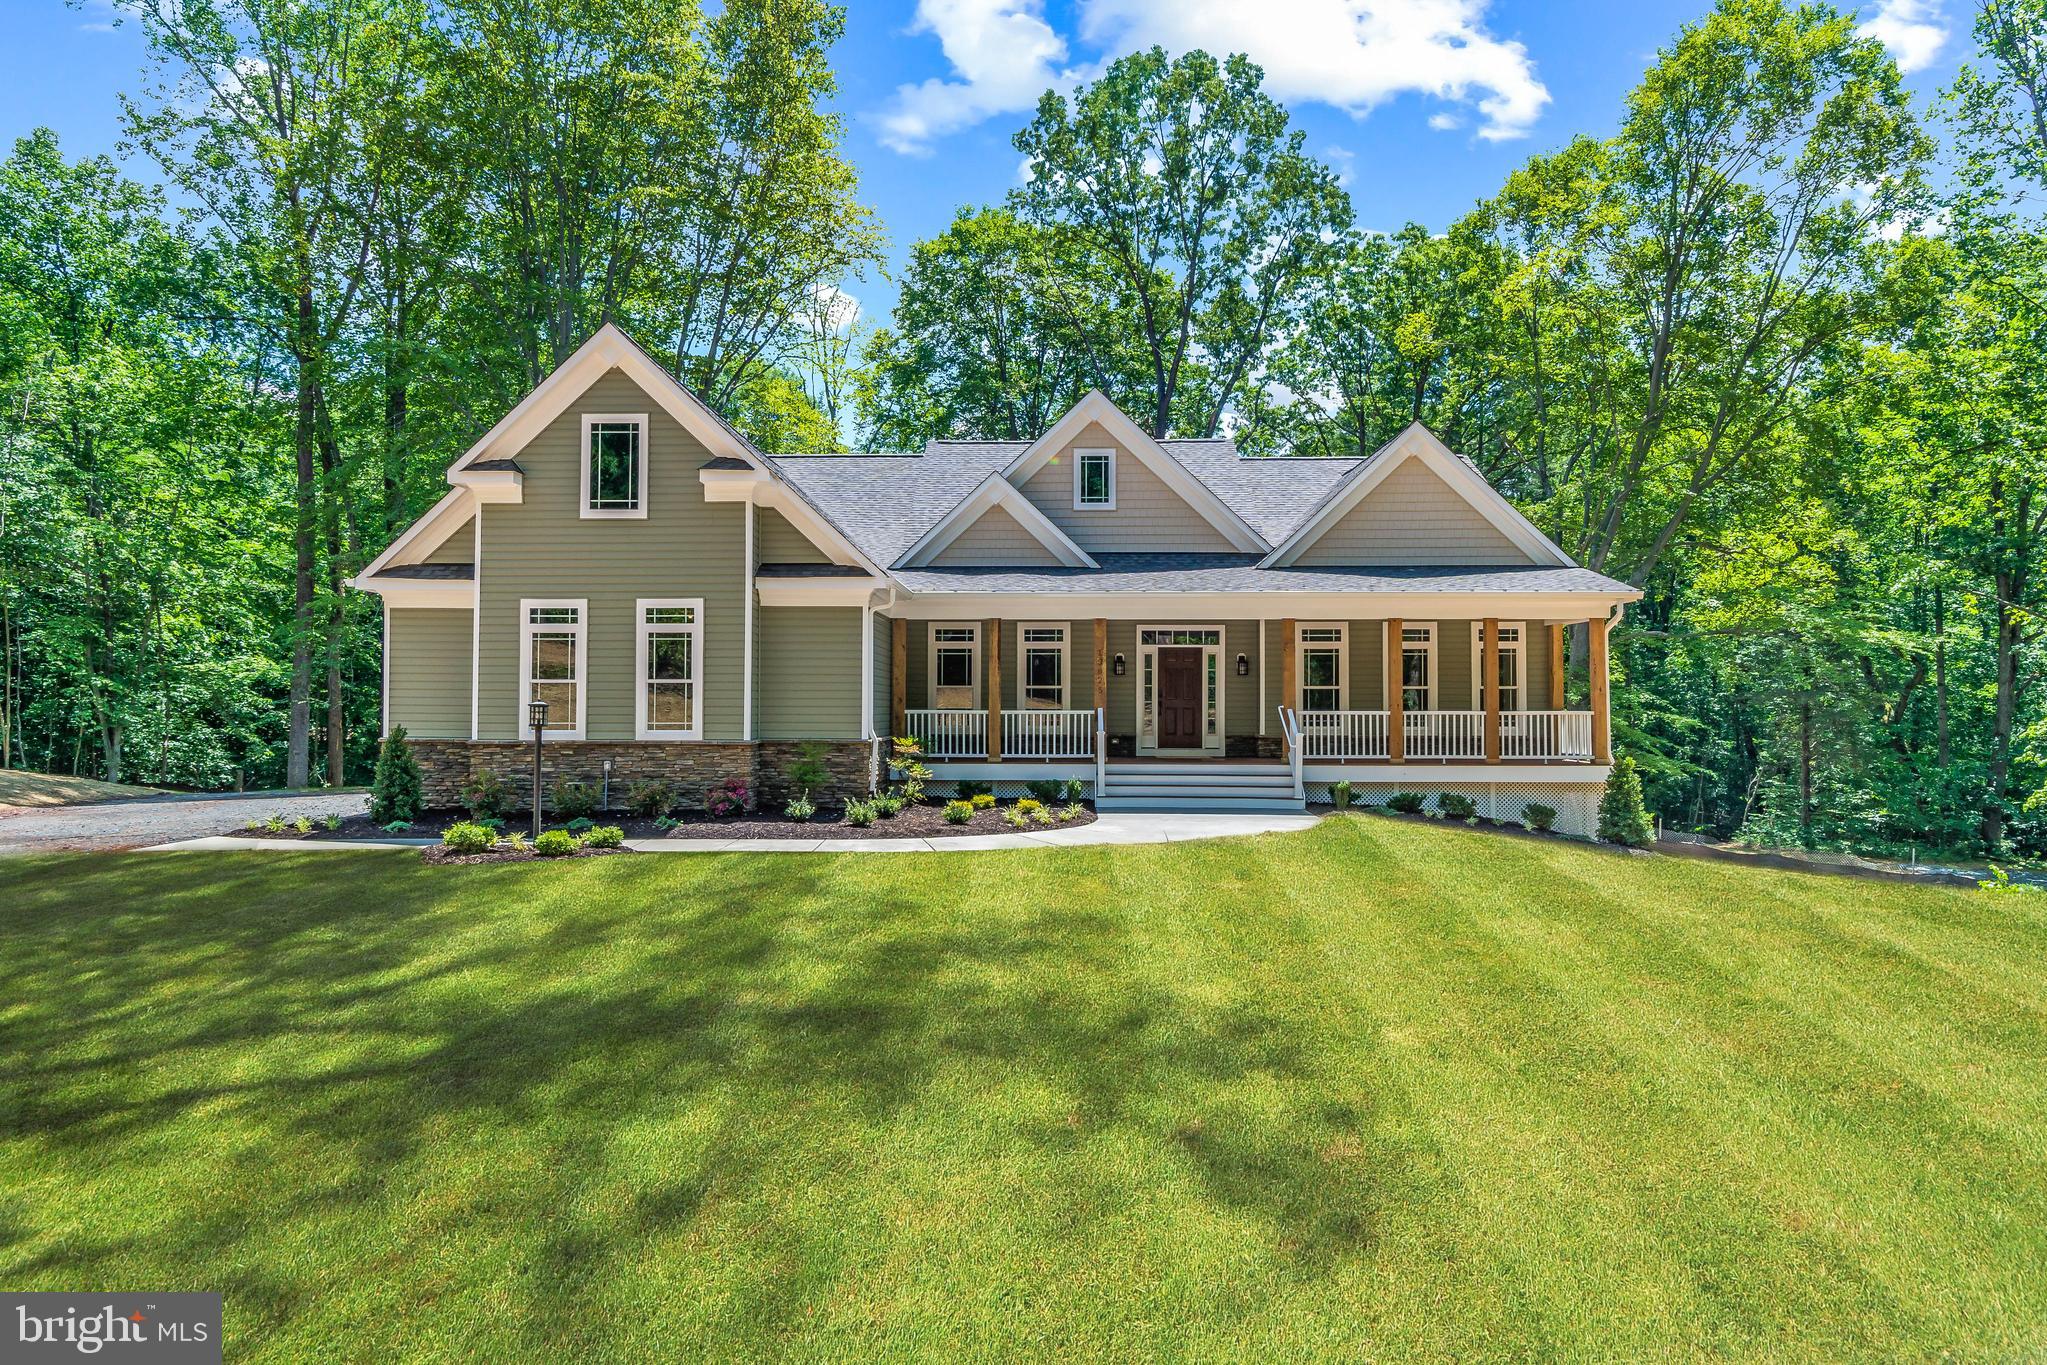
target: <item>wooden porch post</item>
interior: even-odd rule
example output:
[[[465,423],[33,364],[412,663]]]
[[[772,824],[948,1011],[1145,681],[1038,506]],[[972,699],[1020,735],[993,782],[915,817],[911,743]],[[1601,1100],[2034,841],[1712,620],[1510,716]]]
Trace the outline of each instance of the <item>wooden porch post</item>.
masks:
[[[1393,763],[1404,763],[1404,697],[1402,685],[1403,663],[1402,649],[1403,623],[1402,618],[1389,618],[1384,623],[1385,638],[1384,649],[1385,659],[1388,760]]]
[[[1282,636],[1281,683],[1281,706],[1292,707],[1296,706],[1298,675],[1298,637],[1297,622],[1295,618],[1285,618],[1280,621]]]
[[[1549,648],[1548,708],[1560,712],[1565,707],[1564,626],[1560,623],[1551,622],[1547,627]]]
[[[984,683],[987,717],[987,756],[990,761],[1000,761],[1002,754],[1001,700],[1002,684],[1001,638],[1001,620],[991,619],[984,622],[984,630],[987,641],[986,655],[987,665]]]
[[[1093,622],[1093,704],[1097,710],[1105,712],[1107,701],[1108,679],[1108,621],[1104,618],[1095,618]]]
[[[907,691],[907,620],[898,617],[891,620],[891,738],[907,735],[906,713]]]
[[[1484,756],[1487,763],[1501,762],[1500,704],[1499,691],[1499,626],[1496,618],[1485,618],[1481,624],[1481,641],[1480,676],[1484,700]]]
[[[1607,619],[1597,618],[1588,622],[1588,675],[1592,721],[1593,762],[1603,764],[1611,761],[1610,735]]]

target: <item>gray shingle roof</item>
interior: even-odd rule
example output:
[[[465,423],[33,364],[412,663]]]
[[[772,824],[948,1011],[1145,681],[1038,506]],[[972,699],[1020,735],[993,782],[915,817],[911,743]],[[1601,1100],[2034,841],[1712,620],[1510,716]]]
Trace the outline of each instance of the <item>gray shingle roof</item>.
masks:
[[[375,577],[427,580],[469,580],[475,577],[473,563],[424,563],[420,564],[388,565],[380,571]]]
[[[867,570],[857,565],[846,565],[823,563],[762,563],[757,566],[756,578],[805,578],[868,577]]]
[[[513,458],[499,458],[475,461],[467,469],[479,471],[499,471],[523,473],[522,467]]]
[[[1259,568],[1256,555],[1185,553],[1097,553],[1100,569],[948,567],[893,570],[893,576],[912,592],[994,594],[1060,592],[1140,593],[1234,592],[1525,593],[1632,593],[1624,584],[1585,568],[1552,566],[1392,566]]]

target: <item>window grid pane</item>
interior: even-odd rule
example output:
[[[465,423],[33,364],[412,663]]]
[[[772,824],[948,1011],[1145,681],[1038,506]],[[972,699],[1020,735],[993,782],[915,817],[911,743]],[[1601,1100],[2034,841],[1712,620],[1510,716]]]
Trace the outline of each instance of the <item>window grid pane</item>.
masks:
[[[600,510],[632,510],[638,507],[638,458],[639,432],[636,424],[601,423],[590,428],[590,506]]]

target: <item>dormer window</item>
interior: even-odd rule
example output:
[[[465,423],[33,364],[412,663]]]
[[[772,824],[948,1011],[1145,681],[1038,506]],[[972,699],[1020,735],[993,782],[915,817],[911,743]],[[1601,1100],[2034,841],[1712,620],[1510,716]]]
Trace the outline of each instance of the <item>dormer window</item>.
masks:
[[[583,417],[583,453],[581,487],[581,515],[585,518],[645,518],[647,415],[589,414]]]
[[[1075,488],[1074,505],[1076,509],[1113,509],[1115,505],[1115,451],[1111,449],[1077,449],[1075,453]]]

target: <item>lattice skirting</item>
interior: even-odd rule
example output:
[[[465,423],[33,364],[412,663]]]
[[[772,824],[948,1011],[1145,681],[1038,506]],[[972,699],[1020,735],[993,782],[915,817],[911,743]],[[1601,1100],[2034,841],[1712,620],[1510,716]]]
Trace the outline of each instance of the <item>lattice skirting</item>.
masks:
[[[1013,799],[1031,795],[1027,780],[990,780],[987,785],[998,799]],[[956,794],[958,782],[950,780],[935,780],[927,784],[927,793],[932,796],[950,797]],[[1094,781],[1090,778],[1083,778],[1084,800],[1094,799]]]
[[[1553,828],[1558,832],[1584,838],[1596,837],[1598,806],[1603,788],[1597,783],[1487,782],[1465,783],[1435,783],[1413,779],[1402,783],[1353,782],[1353,804],[1380,806],[1398,792],[1414,792],[1428,797],[1428,809],[1435,809],[1437,795],[1447,792],[1466,796],[1474,801],[1480,817],[1497,821],[1522,823],[1524,808],[1533,802],[1549,806],[1559,812]],[[1328,802],[1330,783],[1306,782],[1307,799],[1312,803]]]

